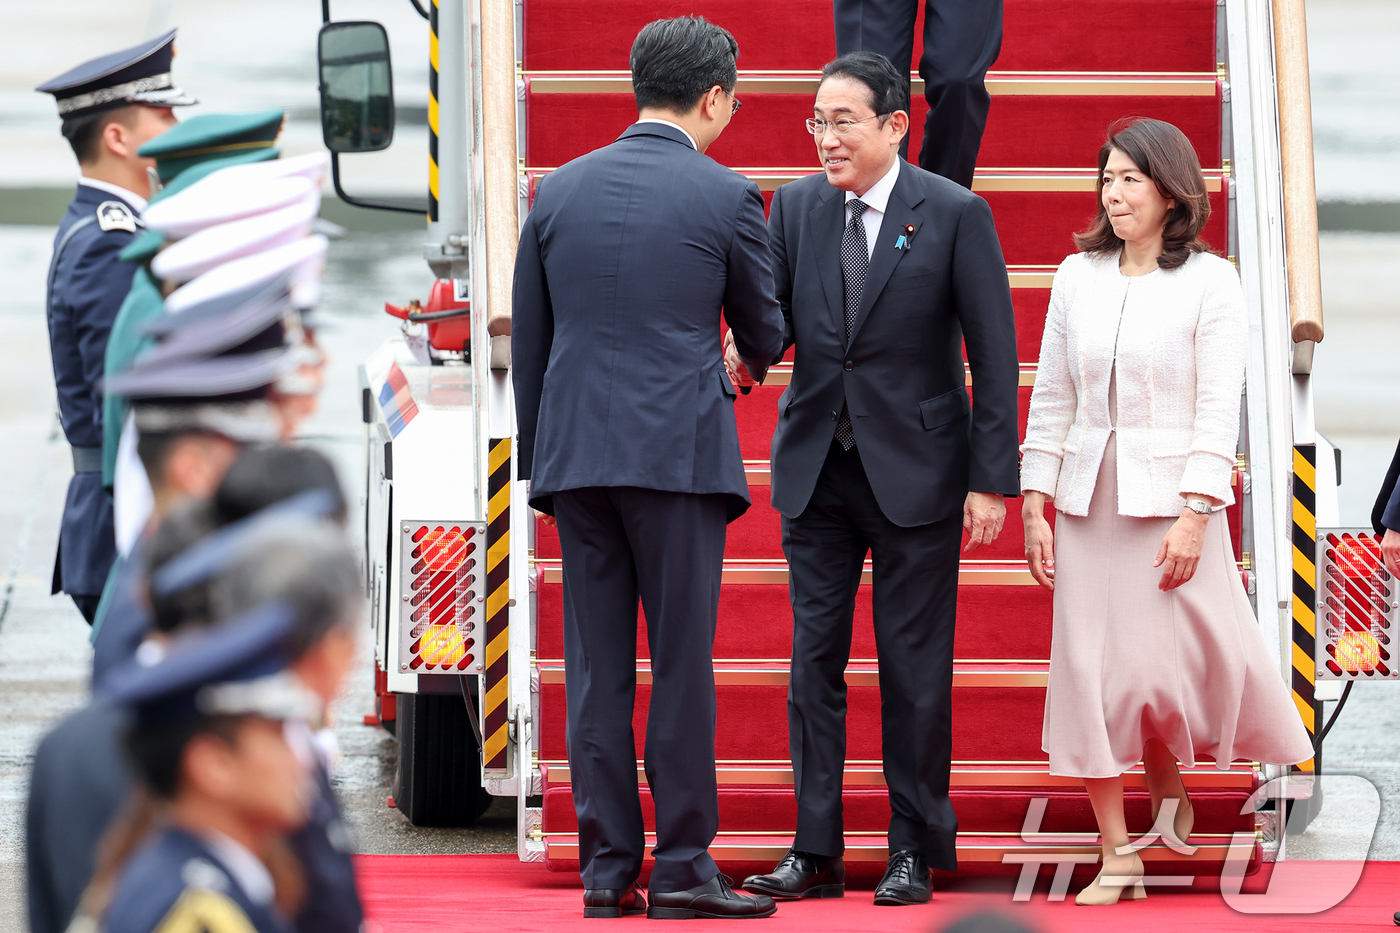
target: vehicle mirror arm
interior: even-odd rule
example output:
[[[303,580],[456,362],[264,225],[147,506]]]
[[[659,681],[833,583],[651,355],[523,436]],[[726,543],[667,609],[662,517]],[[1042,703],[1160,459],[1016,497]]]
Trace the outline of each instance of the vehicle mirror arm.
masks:
[[[331,172],[334,191],[340,200],[354,207],[426,215],[427,211],[426,203],[419,205],[408,204],[357,198],[346,193],[342,186],[339,167],[339,153],[331,151]]]

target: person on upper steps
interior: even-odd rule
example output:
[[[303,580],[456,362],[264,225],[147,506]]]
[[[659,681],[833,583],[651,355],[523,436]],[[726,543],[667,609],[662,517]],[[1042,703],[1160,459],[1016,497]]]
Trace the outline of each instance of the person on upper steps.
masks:
[[[955,870],[957,818],[950,800],[952,669],[961,537],[966,527],[970,550],[993,543],[1003,527],[1005,496],[1018,494],[1016,459],[1018,370],[1014,318],[1007,273],[989,205],[969,190],[902,160],[897,153],[909,127],[907,76],[877,52],[854,52],[826,64],[808,122],[824,172],[785,185],[775,193],[768,227],[778,294],[785,320],[784,348],[796,348],[792,381],[781,397],[772,447],[771,502],[781,515],[794,624],[788,720],[799,819],[791,850],[771,873],[746,879],[745,888],[780,897],[840,896],[844,891],[842,789],[846,749],[846,683],[855,601],[867,552],[872,557],[874,625],[879,664],[885,776],[892,810],[887,871],[875,894],[876,904],[919,904],[930,900],[932,868]],[[732,352],[728,366],[742,382],[758,377]],[[965,342],[976,402],[969,404],[962,349]]]
[[[776,910],[771,898],[734,894],[709,853],[719,822],[715,751],[716,699],[712,656],[727,525],[751,505],[733,410],[735,391],[725,373],[720,340],[721,308],[743,357],[761,374],[781,354],[783,319],[776,301],[761,196],[754,182],[703,155],[736,113],[737,46],[731,34],[699,17],[653,21],[638,34],[630,58],[639,119],[613,143],[564,165],[543,181],[522,231],[514,277],[513,376],[519,424],[519,476],[530,481],[530,505],[556,518],[563,564],[568,749],[578,821],[585,917],[640,913],[662,919],[768,916]],[[647,778],[655,803],[657,837],[649,905],[637,885],[646,848],[632,725],[639,597],[645,611],[653,675],[645,748]]]
[[[1198,159],[1189,139],[1172,124],[1143,118],[1116,131],[1099,150],[1098,214],[1055,275],[1022,452],[1023,518],[1028,566],[1035,579],[1054,594],[1053,633],[1043,734],[1051,774],[1083,778],[1098,822],[1103,852],[1102,872],[1075,899],[1081,905],[1115,904],[1125,887],[1141,898],[1143,867],[1125,826],[1122,773],[1143,761],[1156,829],[1172,847],[1186,847],[1195,816],[1176,764],[1211,757],[1222,770],[1238,757],[1288,765],[1312,758],[1311,742],[1264,642],[1236,566],[1223,507],[1231,503],[1246,348],[1246,308],[1237,272],[1229,262],[1211,254],[1200,237],[1211,209]],[[1054,532],[1043,513],[1047,501],[1059,512]]]
[[[1003,35],[1003,0],[922,0],[925,13],[922,50],[918,70],[924,81],[927,106],[917,165],[970,189],[991,102],[985,83],[986,74],[1000,53]],[[858,51],[878,52],[891,60],[902,72],[908,97],[917,13],[921,0],[832,0],[837,55]],[[907,134],[900,146],[900,157],[906,157],[910,140]]]

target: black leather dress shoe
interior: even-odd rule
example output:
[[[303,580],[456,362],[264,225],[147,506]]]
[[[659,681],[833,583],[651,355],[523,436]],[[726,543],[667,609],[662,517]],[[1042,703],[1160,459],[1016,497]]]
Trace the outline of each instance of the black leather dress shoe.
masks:
[[[734,892],[726,876],[718,875],[703,884],[685,891],[671,892],[651,892],[647,915],[648,919],[735,919],[768,917],[775,913],[777,908],[772,898],[764,895],[750,896]]]
[[[790,849],[770,874],[749,876],[743,883],[744,889],[782,899],[844,897],[845,870],[842,858],[817,856]]]
[[[644,913],[647,909],[647,903],[639,885],[635,883],[625,889],[594,889],[584,890],[584,918],[613,918]]]
[[[886,871],[875,892],[874,904],[884,906],[928,903],[931,897],[931,871],[922,855],[916,852],[906,850],[893,853],[888,860]]]

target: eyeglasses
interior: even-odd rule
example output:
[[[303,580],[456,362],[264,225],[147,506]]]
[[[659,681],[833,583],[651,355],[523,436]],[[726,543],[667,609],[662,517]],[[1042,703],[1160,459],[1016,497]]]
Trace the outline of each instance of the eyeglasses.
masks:
[[[873,119],[882,119],[881,115],[876,115],[858,120],[840,119],[829,123],[821,119],[811,118],[805,121],[806,128],[813,136],[820,137],[824,135],[829,127],[837,137],[846,136],[855,126]]]
[[[731,112],[731,117],[736,114],[742,105],[742,102],[736,97],[732,97]]]

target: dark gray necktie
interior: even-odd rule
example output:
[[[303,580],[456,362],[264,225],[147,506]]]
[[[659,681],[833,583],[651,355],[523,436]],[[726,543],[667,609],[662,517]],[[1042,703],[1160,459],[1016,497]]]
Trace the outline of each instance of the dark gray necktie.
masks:
[[[846,340],[849,345],[862,294],[870,257],[862,215],[869,205],[858,199],[847,201],[851,216],[843,235],[840,254],[844,285],[845,323]],[[844,450],[851,450],[855,443],[852,424],[847,403],[843,399],[843,406],[838,419],[835,436]]]

